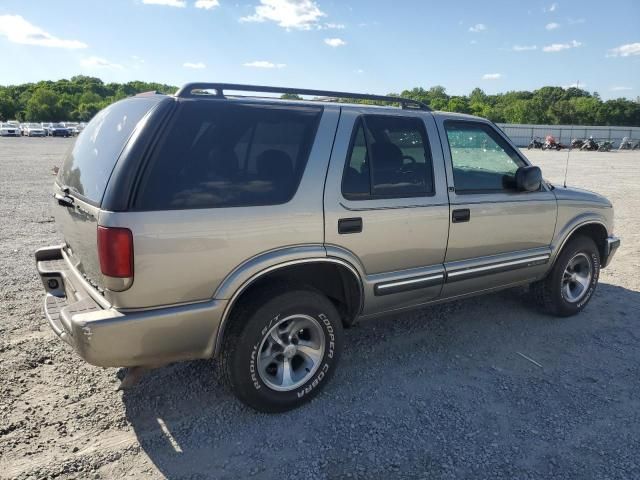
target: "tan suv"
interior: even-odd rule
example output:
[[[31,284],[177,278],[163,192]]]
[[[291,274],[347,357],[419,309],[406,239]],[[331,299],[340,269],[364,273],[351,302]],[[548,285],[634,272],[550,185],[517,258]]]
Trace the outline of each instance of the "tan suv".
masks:
[[[295,89],[203,83],[186,85],[174,96],[143,94],[114,104],[97,114],[81,133],[59,172],[54,189],[56,221],[66,243],[36,251],[37,268],[46,289],[45,312],[52,329],[88,362],[100,366],[156,366],[176,361],[219,356],[233,391],[242,401],[259,410],[273,412],[294,408],[317,394],[336,368],[343,342],[343,328],[375,316],[527,283],[548,312],[562,316],[576,314],[587,304],[597,285],[599,269],[607,265],[620,241],[613,236],[612,203],[594,193],[550,185],[496,126],[483,118],[433,111],[411,99]],[[327,101],[304,101],[229,95],[229,91],[293,94],[398,103],[402,108]]]

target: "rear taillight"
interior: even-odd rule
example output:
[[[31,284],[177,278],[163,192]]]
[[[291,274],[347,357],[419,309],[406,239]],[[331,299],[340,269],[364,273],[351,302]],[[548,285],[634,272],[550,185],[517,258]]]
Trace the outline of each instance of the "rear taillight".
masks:
[[[110,277],[123,278],[129,278],[133,277],[133,239],[131,231],[125,228],[109,227],[98,226],[97,236],[98,252],[101,270],[102,274]]]

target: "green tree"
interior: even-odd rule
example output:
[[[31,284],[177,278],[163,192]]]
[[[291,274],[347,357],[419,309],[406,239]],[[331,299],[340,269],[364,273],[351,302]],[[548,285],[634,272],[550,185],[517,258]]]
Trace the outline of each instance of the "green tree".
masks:
[[[17,108],[16,102],[14,100],[7,91],[0,90],[0,120],[5,121],[10,120],[16,118]]]
[[[30,121],[54,121],[59,120],[60,112],[58,108],[58,96],[51,90],[45,87],[38,87],[33,93],[27,102],[25,110],[25,120]]]

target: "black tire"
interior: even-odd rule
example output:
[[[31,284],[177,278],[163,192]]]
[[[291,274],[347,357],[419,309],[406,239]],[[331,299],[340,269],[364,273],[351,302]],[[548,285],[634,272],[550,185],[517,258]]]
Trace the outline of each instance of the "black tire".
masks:
[[[568,242],[558,256],[554,265],[546,278],[531,285],[531,289],[535,299],[547,313],[557,316],[566,317],[577,314],[587,305],[596,289],[599,277],[600,267],[600,256],[599,251],[595,243],[590,237],[578,236]],[[589,259],[590,278],[588,284],[578,298],[573,301],[568,297],[563,281],[567,267],[572,260],[583,257]]]
[[[340,315],[331,301],[321,293],[311,288],[279,284],[265,290],[246,301],[233,312],[229,327],[225,335],[221,359],[222,366],[226,380],[237,398],[249,406],[261,412],[272,413],[287,411],[301,406],[318,394],[330,378],[338,363],[343,341],[343,329]],[[315,321],[317,335],[324,337],[324,350],[314,370],[307,370],[308,378],[303,377],[304,383],[286,391],[276,391],[266,383],[259,371],[260,361],[258,357],[261,353],[270,331],[288,318],[294,318],[301,315]],[[295,357],[290,360],[292,368]]]

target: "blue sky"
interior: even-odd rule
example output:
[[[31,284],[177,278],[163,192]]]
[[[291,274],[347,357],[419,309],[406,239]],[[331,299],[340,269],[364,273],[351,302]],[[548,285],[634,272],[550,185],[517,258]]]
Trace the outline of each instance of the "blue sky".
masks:
[[[640,0],[478,1],[457,0],[439,1],[397,0],[393,1],[231,0],[0,0],[0,84],[5,85],[42,80],[54,80],[80,74],[98,76],[107,81],[145,80],[176,84],[199,80],[276,85],[385,94],[416,86],[444,85],[450,94],[465,94],[479,86],[489,93],[536,88],[546,85],[568,86],[576,83],[607,98],[640,97]]]

